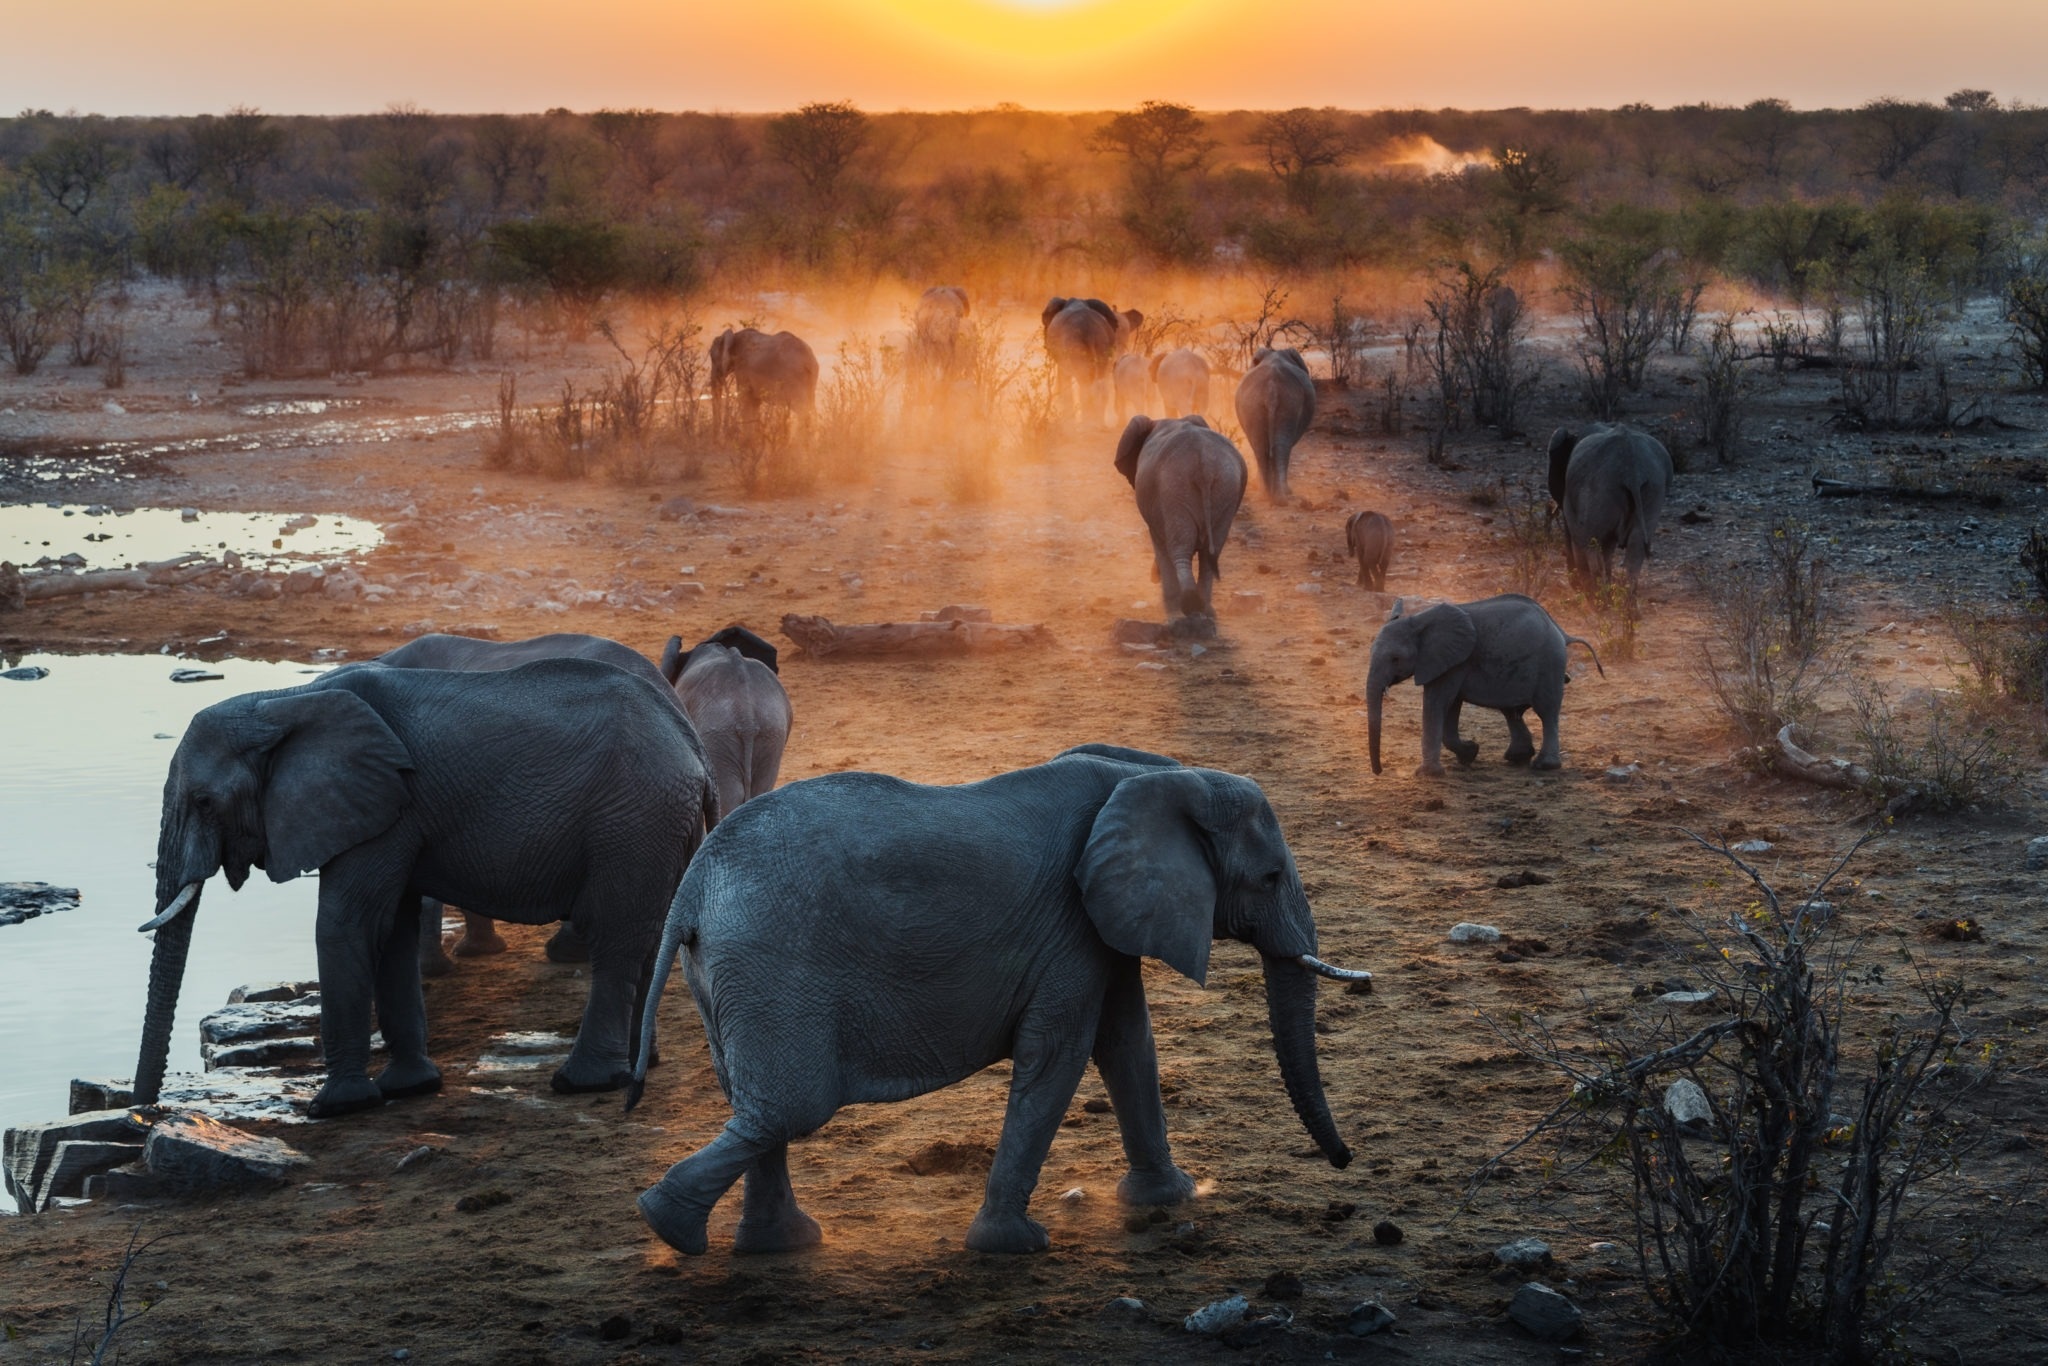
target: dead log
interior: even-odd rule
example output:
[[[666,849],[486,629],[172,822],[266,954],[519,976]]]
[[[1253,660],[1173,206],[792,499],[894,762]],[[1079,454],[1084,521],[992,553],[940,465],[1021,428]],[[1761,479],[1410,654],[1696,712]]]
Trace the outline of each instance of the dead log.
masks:
[[[153,586],[147,571],[140,569],[121,569],[23,576],[22,582],[23,598],[29,602],[108,590],[147,590]]]
[[[1977,492],[1939,486],[1909,487],[1881,484],[1862,484],[1816,475],[1812,479],[1815,496],[1824,498],[1875,497],[1927,502],[1966,500],[1982,500],[1984,495]]]
[[[1051,645],[1052,635],[1043,624],[1004,624],[961,620],[839,625],[821,616],[790,614],[783,616],[780,631],[814,657],[839,656],[865,658],[930,658]]]
[[[1884,813],[1891,817],[1901,816],[1924,805],[1928,797],[1922,790],[1896,777],[1874,774],[1864,767],[1839,758],[1825,759],[1812,754],[1798,742],[1803,738],[1810,740],[1797,724],[1786,724],[1777,735],[1778,754],[1773,757],[1773,766],[1785,775],[1827,787],[1885,797]]]

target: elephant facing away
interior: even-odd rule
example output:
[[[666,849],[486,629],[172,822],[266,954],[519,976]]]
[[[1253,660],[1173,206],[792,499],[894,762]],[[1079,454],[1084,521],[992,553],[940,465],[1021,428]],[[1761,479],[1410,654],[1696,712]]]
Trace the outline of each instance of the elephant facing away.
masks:
[[[714,421],[723,424],[725,387],[730,379],[743,420],[754,421],[764,403],[782,403],[800,418],[813,414],[820,367],[812,348],[792,332],[784,331],[769,335],[751,327],[737,330],[728,328],[710,344],[710,384],[714,407]]]
[[[1505,594],[1459,605],[1443,604],[1407,615],[1399,601],[1372,644],[1367,683],[1370,759],[1374,774],[1381,772],[1380,738],[1385,693],[1390,686],[1412,676],[1423,690],[1420,776],[1442,777],[1441,749],[1449,747],[1463,765],[1472,763],[1479,747],[1459,734],[1460,713],[1465,702],[1502,711],[1512,738],[1505,757],[1509,763],[1530,762],[1533,770],[1559,769],[1559,722],[1570,644],[1585,645],[1605,677],[1591,643],[1565,634],[1539,603],[1521,594]],[[1545,729],[1540,754],[1523,718],[1534,707]]]
[[[701,738],[718,795],[721,818],[748,800],[774,789],[792,723],[792,707],[780,680],[775,646],[745,628],[732,624],[685,652],[678,637],[670,637],[659,672],[670,682]]]
[[[1674,468],[1667,448],[1652,436],[1623,424],[1591,426],[1582,436],[1566,428],[1556,429],[1549,443],[1549,492],[1560,510],[1568,570],[1576,581],[1611,581],[1615,551],[1622,551],[1631,595],[1636,591],[1642,566],[1651,554],[1655,528],[1670,489]],[[1599,570],[1595,576],[1591,555],[1598,550]]]
[[[874,773],[844,772],[793,784],[743,806],[709,838],[674,899],[658,958],[657,993],[679,948],[732,1117],[721,1133],[638,1198],[643,1217],[667,1244],[689,1255],[705,1252],[707,1214],[737,1178],[746,1177],[736,1252],[780,1252],[819,1242],[820,1226],[798,1207],[788,1178],[788,1141],[822,1127],[843,1105],[900,1100],[944,1088],[1004,1058],[1013,1060],[1008,1106],[982,1206],[965,1239],[976,1252],[1027,1253],[1047,1247],[1047,1231],[1027,1213],[1042,1163],[1091,1058],[1108,1090],[1130,1166],[1118,1193],[1128,1204],[1178,1204],[1193,1192],[1169,1148],[1139,959],[1151,956],[1202,983],[1213,938],[1247,941],[1262,955],[1275,1055],[1293,1109],[1328,1162],[1341,1169],[1351,1159],[1322,1092],[1315,1050],[1315,976],[1366,977],[1321,963],[1310,905],[1276,817],[1255,782],[1136,751],[1087,745],[1039,765],[962,786],[923,786]],[[642,1050],[653,1046],[656,998],[642,1017]]]
[[[1107,406],[1112,363],[1143,321],[1143,314],[1136,310],[1116,310],[1100,299],[1051,298],[1041,315],[1045,347],[1058,372],[1063,397],[1071,390],[1074,409],[1100,423]]]
[[[316,934],[326,1078],[309,1111],[321,1119],[440,1089],[440,1073],[428,1056],[417,946],[422,896],[452,902],[501,920],[538,925],[571,918],[590,945],[590,991],[573,1050],[552,1080],[559,1092],[615,1089],[633,1060],[632,1022],[649,984],[663,914],[717,801],[687,719],[665,690],[604,663],[550,658],[498,673],[382,668],[342,669],[299,687],[234,697],[198,712],[174,753],[164,790],[157,865],[156,938],[134,1093],[138,1104],[157,1100],[202,883],[219,870],[237,890],[255,867],[279,883],[319,870]],[[367,1072],[373,1007],[391,1059],[374,1081]]]
[[[1394,536],[1392,524],[1385,515],[1376,511],[1360,511],[1349,517],[1346,526],[1346,548],[1358,563],[1358,584],[1374,592],[1384,592],[1386,574],[1392,555]]]
[[[1113,368],[1113,373],[1117,420],[1126,422],[1133,416],[1144,414],[1151,406],[1152,382],[1147,358],[1127,353],[1117,359]]]
[[[912,386],[927,403],[935,402],[961,373],[972,305],[965,289],[958,286],[942,285],[924,289],[913,313],[908,370]]]
[[[1238,420],[1257,461],[1262,484],[1269,498],[1277,501],[1286,498],[1293,448],[1312,426],[1316,411],[1315,387],[1304,359],[1296,348],[1260,348],[1236,390],[1235,405]]]
[[[1233,444],[1198,417],[1159,420],[1139,415],[1128,422],[1116,448],[1115,467],[1133,486],[1139,510],[1150,535],[1166,614],[1213,616],[1213,590],[1220,573],[1220,558],[1248,482],[1245,462]]]
[[[1183,346],[1153,358],[1150,363],[1150,375],[1169,418],[1203,415],[1207,412],[1211,367],[1201,354]]]

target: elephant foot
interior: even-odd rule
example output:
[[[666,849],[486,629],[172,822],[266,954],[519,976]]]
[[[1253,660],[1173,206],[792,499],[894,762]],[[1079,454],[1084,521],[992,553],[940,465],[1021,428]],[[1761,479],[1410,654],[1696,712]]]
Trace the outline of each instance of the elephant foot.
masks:
[[[1118,1183],[1117,1194],[1121,1203],[1138,1206],[1158,1206],[1180,1204],[1193,1196],[1194,1180],[1175,1166],[1161,1172],[1132,1170]]]
[[[1413,776],[1420,778],[1440,779],[1446,776],[1446,772],[1440,762],[1425,762],[1414,769]]]
[[[1511,746],[1505,753],[1505,761],[1511,765],[1521,765],[1530,763],[1536,752],[1533,747],[1523,747]]]
[[[1477,742],[1469,739],[1448,741],[1448,747],[1462,766],[1468,766],[1476,760],[1479,750]]]
[[[708,1246],[706,1227],[710,1206],[671,1192],[665,1179],[641,1194],[636,1202],[645,1222],[668,1246],[685,1255],[696,1256],[704,1254]]]
[[[1561,759],[1554,755],[1542,755],[1533,760],[1530,766],[1533,771],[1552,771],[1561,769]]]
[[[506,952],[510,945],[493,928],[480,933],[472,926],[452,948],[452,956],[465,958],[490,956]]]
[[[583,1077],[571,1071],[570,1065],[566,1064],[552,1075],[550,1084],[553,1091],[559,1094],[576,1094],[606,1092],[625,1089],[632,1080],[631,1072],[617,1071],[599,1076]]]
[[[759,1220],[743,1219],[735,1231],[734,1253],[753,1255],[791,1252],[818,1245],[822,1240],[822,1231],[817,1221],[801,1210],[792,1206],[780,1218]]]
[[[588,941],[568,922],[564,922],[545,946],[545,955],[549,961],[564,964],[581,964],[590,962]]]
[[[995,1214],[984,1208],[975,1218],[966,1237],[965,1244],[969,1250],[988,1254],[1012,1255],[1042,1252],[1049,1247],[1049,1236],[1044,1226],[1022,1214],[1010,1215]]]
[[[382,1106],[386,1098],[378,1086],[365,1076],[345,1081],[329,1077],[309,1105],[308,1116],[313,1119],[328,1119]]]
[[[446,976],[454,971],[455,963],[444,953],[439,953],[430,957],[422,956],[420,963],[420,974],[423,979],[433,979]]]
[[[393,1062],[381,1071],[374,1082],[377,1088],[386,1101],[437,1093],[442,1089],[442,1077],[440,1071],[430,1060],[423,1058],[412,1062]]]

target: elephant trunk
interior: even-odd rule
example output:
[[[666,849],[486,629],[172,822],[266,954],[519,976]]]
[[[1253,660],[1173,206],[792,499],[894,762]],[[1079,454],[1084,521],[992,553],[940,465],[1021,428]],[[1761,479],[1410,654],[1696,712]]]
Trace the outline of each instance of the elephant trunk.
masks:
[[[1382,772],[1381,753],[1381,742],[1384,698],[1390,682],[1383,670],[1376,666],[1369,671],[1367,686],[1367,698],[1369,733],[1369,753],[1371,768],[1374,774]]]
[[[169,915],[156,929],[141,1046],[132,1089],[135,1104],[154,1104],[159,1097],[168,1058],[177,1000],[181,986],[199,900],[199,883],[188,883],[160,916]]]
[[[1262,954],[1270,1021],[1276,1055],[1290,1100],[1306,1130],[1334,1168],[1343,1169],[1351,1162],[1352,1152],[1342,1140],[1328,1108],[1319,1073],[1315,1044],[1316,979],[1314,971],[1297,959]]]

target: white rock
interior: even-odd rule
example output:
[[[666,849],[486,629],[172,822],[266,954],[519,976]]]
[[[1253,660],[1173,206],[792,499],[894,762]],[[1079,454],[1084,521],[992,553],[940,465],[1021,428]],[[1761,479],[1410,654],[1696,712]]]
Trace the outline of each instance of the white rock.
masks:
[[[1704,1004],[1713,1000],[1715,994],[1711,991],[1672,991],[1661,994],[1657,999],[1665,1004],[1675,1006],[1690,1006]]]
[[[1663,1098],[1663,1107],[1676,1123],[1681,1125],[1704,1124],[1711,1118],[1711,1107],[1703,1088],[1689,1078],[1678,1078],[1668,1087]]]
[[[1548,1244],[1537,1238],[1524,1236],[1496,1248],[1495,1257],[1504,1266],[1521,1269],[1549,1265],[1552,1260],[1552,1252]]]
[[[2030,840],[2026,848],[2025,865],[2029,870],[2039,870],[2048,869],[2048,836],[2040,836]]]
[[[1455,943],[1489,943],[1498,942],[1502,937],[1501,931],[1493,926],[1472,922],[1460,922],[1452,927],[1447,936],[1449,941]]]
[[[1348,1331],[1354,1336],[1367,1336],[1391,1327],[1396,1321],[1396,1316],[1377,1300],[1366,1300],[1356,1305],[1350,1310],[1347,1325]]]
[[[1065,1191],[1059,1198],[1062,1203],[1068,1205],[1078,1205],[1086,1200],[1086,1192],[1084,1188],[1076,1187]]]
[[[1566,1296],[1540,1283],[1530,1282],[1520,1287],[1511,1301],[1508,1311],[1510,1319],[1541,1339],[1548,1341],[1563,1341],[1579,1334],[1583,1320],[1583,1314]]]
[[[1234,1295],[1225,1299],[1212,1302],[1191,1314],[1183,1321],[1186,1332],[1200,1334],[1216,1334],[1244,1322],[1249,1309],[1248,1301],[1241,1295]]]
[[[1773,842],[1760,839],[1753,839],[1740,842],[1731,847],[1734,853],[1755,854],[1768,852],[1774,848]]]

